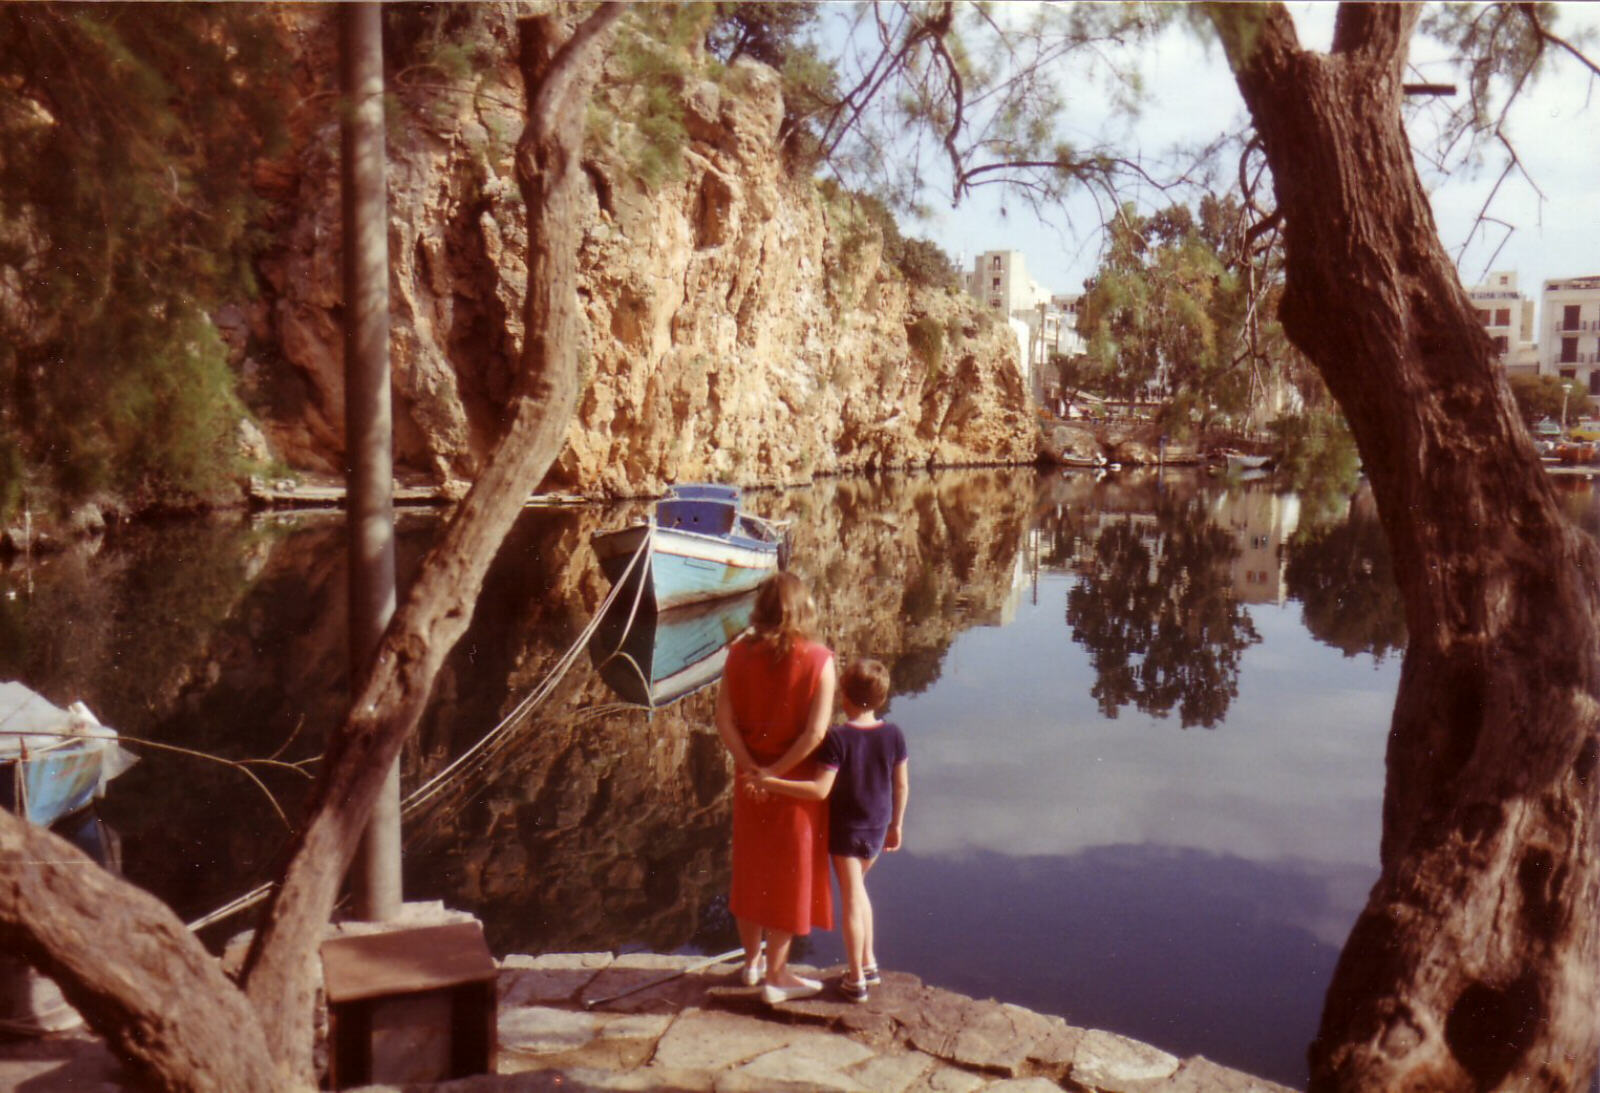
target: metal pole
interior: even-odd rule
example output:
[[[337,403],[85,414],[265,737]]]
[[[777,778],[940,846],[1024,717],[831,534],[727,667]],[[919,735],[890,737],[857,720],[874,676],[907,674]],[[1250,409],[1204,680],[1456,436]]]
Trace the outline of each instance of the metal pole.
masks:
[[[349,598],[349,645],[352,691],[357,690],[395,607],[392,434],[389,358],[389,302],[381,22],[380,3],[351,3],[341,9],[342,85],[346,104],[341,125],[341,166],[344,231],[345,351]],[[398,760],[389,771],[351,871],[356,916],[374,922],[396,917],[401,907],[401,852]]]

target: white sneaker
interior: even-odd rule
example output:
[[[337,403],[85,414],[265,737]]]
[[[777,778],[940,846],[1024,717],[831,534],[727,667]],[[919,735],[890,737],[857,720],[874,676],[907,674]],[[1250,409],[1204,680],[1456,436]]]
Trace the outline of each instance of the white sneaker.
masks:
[[[758,956],[756,963],[743,965],[740,972],[743,985],[747,987],[754,987],[761,984],[766,972],[766,959],[764,954]]]
[[[797,976],[798,984],[791,986],[778,986],[770,984],[763,986],[762,995],[764,1003],[771,1005],[808,998],[820,993],[822,985],[819,981]]]

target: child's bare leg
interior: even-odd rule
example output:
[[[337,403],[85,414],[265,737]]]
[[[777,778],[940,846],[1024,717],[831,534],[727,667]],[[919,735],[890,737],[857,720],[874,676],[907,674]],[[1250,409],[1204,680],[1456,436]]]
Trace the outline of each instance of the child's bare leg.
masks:
[[[870,901],[868,899],[863,944],[863,968],[877,968],[877,962],[874,945],[875,935],[875,917],[872,912]],[[865,893],[865,878],[877,861],[877,857],[862,862],[862,872],[863,892]]]
[[[840,884],[843,922],[842,927],[849,968],[849,978],[856,983],[862,980],[871,931],[871,909],[864,882],[866,862],[862,859],[834,854],[833,862]]]
[[[737,928],[744,951],[744,963],[746,968],[753,969],[759,959],[760,954],[763,929],[760,924],[742,919],[736,919]]]

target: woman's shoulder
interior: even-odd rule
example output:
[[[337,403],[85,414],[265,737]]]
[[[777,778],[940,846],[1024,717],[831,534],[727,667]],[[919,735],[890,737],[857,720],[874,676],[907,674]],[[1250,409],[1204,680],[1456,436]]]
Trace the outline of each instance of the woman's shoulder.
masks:
[[[832,650],[823,643],[810,639],[803,639],[796,644],[796,649],[809,660],[819,665],[831,660],[834,656]]]

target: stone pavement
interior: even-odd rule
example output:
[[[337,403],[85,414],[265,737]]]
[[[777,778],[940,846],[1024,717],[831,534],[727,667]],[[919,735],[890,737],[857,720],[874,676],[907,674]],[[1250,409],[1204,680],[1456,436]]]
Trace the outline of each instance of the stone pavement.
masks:
[[[977,1000],[924,984],[914,976],[889,970],[866,1004],[846,1001],[835,990],[840,968],[823,969],[824,992],[815,998],[769,1008],[737,979],[737,961],[705,968],[699,958],[641,954],[590,953],[507,958],[500,967],[498,1074],[435,1084],[367,1087],[369,1093],[573,1093],[577,1091],[652,1091],[656,1093],[973,1093],[1290,1093],[1282,1087],[1197,1057],[1183,1059],[1107,1031],[1082,1029],[1010,1004]],[[104,1046],[85,1033],[0,1045],[0,1090],[22,1093],[115,1093],[126,1088]]]
[[[599,953],[507,958],[500,971],[499,1075],[437,1085],[438,1093],[489,1093],[493,1091],[672,1091],[676,1093],[977,1093],[1051,1093],[1060,1089],[1097,1093],[1289,1093],[1283,1087],[1195,1057],[1184,1060],[1110,1032],[1082,1029],[1010,1004],[977,1000],[924,984],[912,975],[887,971],[867,1003],[847,1002],[835,990],[841,968],[823,970],[824,992],[815,998],[769,1008],[737,979],[737,962],[699,969],[696,957]]]

